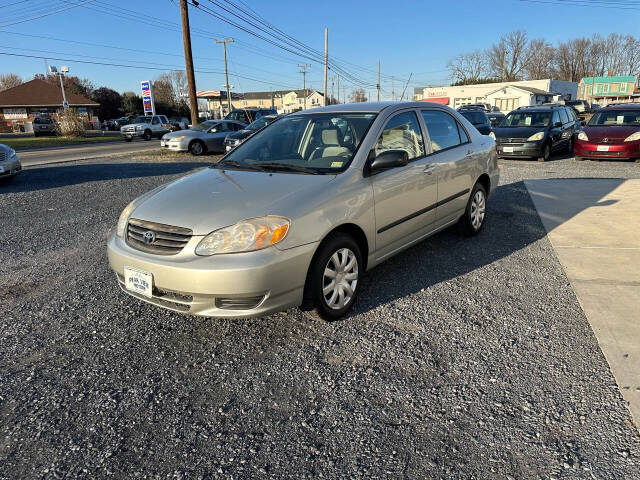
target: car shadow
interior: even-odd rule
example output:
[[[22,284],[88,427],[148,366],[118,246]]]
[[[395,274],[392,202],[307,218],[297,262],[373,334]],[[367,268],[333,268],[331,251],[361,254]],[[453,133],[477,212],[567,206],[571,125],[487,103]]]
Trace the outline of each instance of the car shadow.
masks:
[[[37,167],[24,170],[9,183],[0,185],[0,197],[4,194],[35,191],[68,186],[90,182],[148,177],[177,175],[208,166],[213,162],[153,162],[149,163],[137,162],[129,162],[127,163],[100,163]]]
[[[469,239],[460,235],[455,227],[446,230],[418,244],[367,272],[362,281],[361,291],[354,307],[348,315],[349,317],[370,311],[382,305],[416,293],[431,286],[475,271],[513,254],[545,237],[546,231],[524,182],[521,181],[499,186],[488,201],[488,215],[482,233]],[[599,201],[624,181],[612,179],[598,189],[581,205],[581,209],[563,212],[564,222],[587,208],[600,205]]]

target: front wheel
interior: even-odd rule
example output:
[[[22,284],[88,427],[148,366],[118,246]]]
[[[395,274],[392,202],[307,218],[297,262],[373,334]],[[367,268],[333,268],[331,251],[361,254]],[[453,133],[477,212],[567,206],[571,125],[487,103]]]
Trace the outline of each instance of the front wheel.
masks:
[[[484,225],[486,216],[486,205],[487,193],[483,185],[476,183],[471,193],[463,216],[460,220],[459,226],[462,234],[465,236],[473,236],[478,234],[482,229]]]
[[[124,140],[126,142],[131,142],[132,140],[133,139],[129,137],[125,137]]]
[[[197,156],[203,155],[206,151],[206,149],[203,143],[204,142],[202,142],[198,140],[194,140],[189,146],[189,150],[192,155]]]
[[[540,162],[545,162],[549,160],[551,153],[551,148],[549,143],[547,143],[544,147],[542,156],[538,158],[539,163]]]
[[[353,305],[359,291],[360,283],[360,275],[363,270],[363,263],[360,249],[357,243],[351,236],[340,233],[328,238],[321,246],[313,261],[305,288],[311,301],[315,314],[325,320],[336,320],[344,315]]]
[[[150,130],[146,130],[143,135],[143,139],[146,141],[148,141],[152,139],[152,132]]]

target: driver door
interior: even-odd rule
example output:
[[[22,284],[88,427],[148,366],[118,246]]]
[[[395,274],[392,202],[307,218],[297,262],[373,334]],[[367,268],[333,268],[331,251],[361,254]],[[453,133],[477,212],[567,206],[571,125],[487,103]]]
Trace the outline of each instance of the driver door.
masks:
[[[221,121],[213,126],[209,131],[207,135],[206,142],[208,150],[214,152],[219,152],[224,151],[224,140],[226,136],[233,132],[232,123],[227,121]]]
[[[403,150],[407,152],[409,160],[408,165],[379,172],[371,176],[374,197],[376,232],[376,258],[382,259],[401,247],[425,234],[435,219],[435,207],[437,200],[437,178],[428,167],[431,160],[426,155],[420,124],[415,111],[411,110],[393,115],[383,128],[370,155],[371,161],[378,154],[387,150]]]

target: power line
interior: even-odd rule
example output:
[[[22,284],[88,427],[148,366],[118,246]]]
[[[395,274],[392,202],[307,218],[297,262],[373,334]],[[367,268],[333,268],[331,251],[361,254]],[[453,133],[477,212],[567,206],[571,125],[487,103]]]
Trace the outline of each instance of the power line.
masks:
[[[95,0],[85,0],[84,2],[70,5],[53,11],[32,17],[26,19],[0,25],[0,29],[9,26],[43,18],[51,15],[65,11],[93,2]]]

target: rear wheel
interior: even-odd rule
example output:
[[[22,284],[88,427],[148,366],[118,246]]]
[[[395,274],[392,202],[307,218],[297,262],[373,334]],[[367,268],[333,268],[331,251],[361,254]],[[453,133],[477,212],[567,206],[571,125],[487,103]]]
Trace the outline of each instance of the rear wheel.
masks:
[[[487,193],[483,185],[479,183],[476,183],[469,198],[465,212],[459,223],[460,232],[465,236],[473,236],[479,233],[482,229],[484,225],[486,216],[486,207]]]
[[[189,150],[192,155],[197,156],[203,155],[206,151],[206,148],[203,142],[199,140],[194,140],[189,146]]]
[[[538,157],[538,161],[541,162],[545,162],[549,160],[551,153],[551,148],[549,143],[547,143],[543,148],[543,153],[541,157]]]
[[[339,233],[328,237],[323,243],[314,258],[305,288],[305,292],[310,301],[313,308],[313,315],[329,321],[336,320],[344,315],[353,305],[358,294],[360,285],[360,275],[363,270],[363,263],[360,249],[357,243],[350,235]]]

